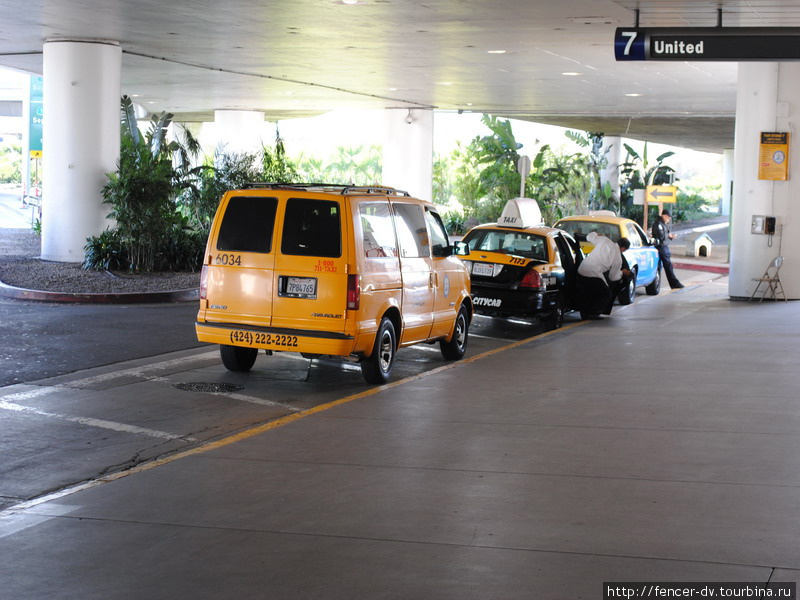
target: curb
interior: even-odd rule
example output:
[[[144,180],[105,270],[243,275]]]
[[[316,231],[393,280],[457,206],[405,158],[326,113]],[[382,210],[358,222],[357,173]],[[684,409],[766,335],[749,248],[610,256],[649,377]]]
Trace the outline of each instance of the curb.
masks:
[[[679,262],[672,259],[673,268],[679,269],[703,271],[727,275],[729,274],[729,265],[711,265]]]
[[[73,293],[33,290],[11,286],[0,281],[0,298],[19,300],[66,303],[119,304],[184,302],[195,301],[199,300],[199,288],[158,292],[103,293]]]

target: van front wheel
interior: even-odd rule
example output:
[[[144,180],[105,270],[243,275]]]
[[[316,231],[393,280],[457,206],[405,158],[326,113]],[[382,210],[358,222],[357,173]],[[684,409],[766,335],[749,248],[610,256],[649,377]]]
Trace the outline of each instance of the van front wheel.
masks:
[[[385,317],[382,320],[375,339],[373,350],[370,356],[361,361],[362,374],[367,382],[373,384],[382,384],[387,382],[392,370],[397,346],[395,330],[392,321]]]
[[[241,347],[226,345],[220,345],[220,353],[223,364],[230,371],[244,372],[250,370],[254,364],[258,353],[258,349]]]
[[[444,359],[449,360],[459,360],[465,355],[468,339],[469,317],[466,309],[462,304],[456,318],[454,332],[451,341],[440,341],[440,350]]]

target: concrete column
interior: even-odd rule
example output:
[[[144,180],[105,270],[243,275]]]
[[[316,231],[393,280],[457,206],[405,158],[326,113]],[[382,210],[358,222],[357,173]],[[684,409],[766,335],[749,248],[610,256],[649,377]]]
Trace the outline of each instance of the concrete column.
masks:
[[[44,43],[43,60],[44,90],[42,259],[64,262],[82,262],[86,238],[100,234],[107,225],[108,206],[102,204],[102,188],[107,181],[106,173],[114,171],[119,157],[120,137],[120,99],[121,49],[116,42],[89,40],[51,40]]]
[[[734,173],[734,149],[725,149],[723,152],[722,195],[721,202],[721,214],[727,216],[731,213],[732,192]]]
[[[273,140],[265,138],[265,128],[264,113],[260,111],[236,110],[216,110],[214,124],[216,145],[223,145],[227,152],[244,153],[250,153],[259,152],[264,145],[271,146]]]
[[[620,169],[622,141],[620,137],[610,136],[604,136],[603,143],[603,149],[607,161],[607,165],[601,172],[601,182],[604,187],[606,182],[610,183],[615,203],[618,203],[620,198],[620,178],[619,169]]]
[[[734,298],[749,297],[756,284],[750,279],[762,275],[769,262],[778,255],[784,256],[785,261],[781,276],[787,297],[793,299],[800,298],[800,216],[796,202],[800,194],[800,140],[794,133],[794,123],[800,115],[800,63],[739,63],[731,229],[729,295]],[[760,132],[791,132],[788,162],[790,177],[788,181],[758,180]],[[774,236],[751,234],[751,221],[753,214],[777,217],[777,228]]]
[[[383,184],[409,192],[413,196],[428,200],[432,200],[433,154],[433,111],[428,109],[389,109],[385,111],[383,153]]]

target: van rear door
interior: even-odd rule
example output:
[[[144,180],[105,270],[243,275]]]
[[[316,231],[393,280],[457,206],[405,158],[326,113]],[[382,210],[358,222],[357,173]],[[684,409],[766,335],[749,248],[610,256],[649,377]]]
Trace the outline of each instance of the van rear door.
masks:
[[[269,326],[272,312],[272,272],[275,254],[273,244],[278,198],[243,194],[231,197],[220,208],[224,212],[210,251],[210,261],[207,265],[208,275],[206,320],[210,322],[230,323]]]
[[[343,217],[343,207],[340,199],[322,199],[301,196],[287,198],[280,227],[281,232],[274,270],[274,287],[272,327],[331,332],[344,332],[347,301],[347,245],[343,243],[346,233],[346,221]]]

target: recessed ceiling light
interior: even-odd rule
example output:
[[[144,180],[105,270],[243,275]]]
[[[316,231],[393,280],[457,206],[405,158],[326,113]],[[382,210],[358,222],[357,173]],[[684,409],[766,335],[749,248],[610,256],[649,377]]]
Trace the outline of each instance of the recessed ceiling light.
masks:
[[[576,72],[563,72],[562,75],[567,76],[578,76],[582,75],[582,73]]]
[[[643,95],[640,93],[626,93],[628,94],[624,94],[628,97],[640,97]]]
[[[387,91],[396,91],[399,89],[395,87],[391,87],[387,89],[389,90]]]
[[[469,102],[465,104],[467,105],[465,106],[473,106],[473,103]]]
[[[452,84],[454,83],[447,81],[441,81],[436,83],[439,85],[448,86],[454,85]]]
[[[486,52],[490,54],[504,54],[508,51],[504,50],[490,50]]]

